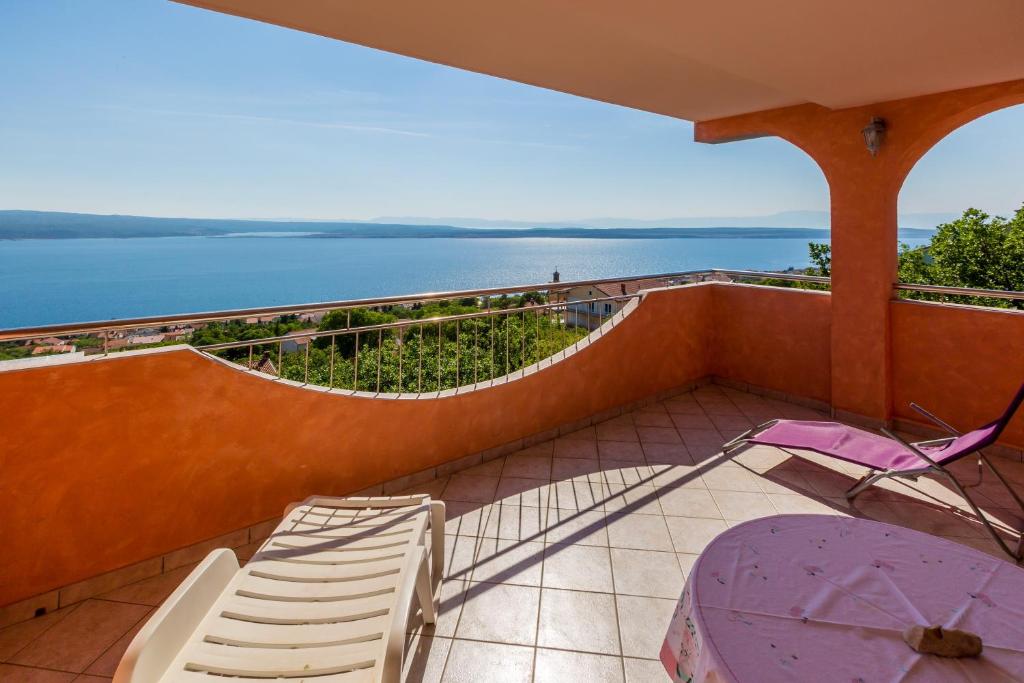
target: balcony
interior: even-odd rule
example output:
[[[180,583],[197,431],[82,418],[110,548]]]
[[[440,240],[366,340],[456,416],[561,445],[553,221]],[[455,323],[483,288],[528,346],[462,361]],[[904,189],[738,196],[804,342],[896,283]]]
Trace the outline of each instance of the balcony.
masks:
[[[310,345],[294,349],[296,380],[251,368],[249,346],[283,345],[285,340],[244,342],[233,361],[183,345],[80,357],[57,363],[43,359],[0,372],[0,408],[7,440],[3,518],[7,548],[3,583],[0,680],[101,680],[110,676],[135,631],[210,548],[231,546],[245,559],[260,545],[288,502],[313,494],[428,492],[448,503],[446,577],[440,622],[431,628],[411,623],[407,645],[409,680],[568,680],[583,670],[591,680],[660,681],[659,644],[691,563],[715,535],[738,522],[785,512],[857,516],[907,526],[1002,556],[955,492],[933,479],[882,483],[848,504],[842,494],[863,471],[822,457],[759,446],[725,457],[721,444],[769,418],[824,419],[832,412],[831,293],[691,278],[629,296],[620,312],[567,338],[567,346],[546,358],[508,354],[509,372],[495,377],[469,372],[467,354],[449,385],[383,387],[375,370],[317,387],[300,370]],[[1024,333],[1024,315],[1013,311],[892,299],[893,425],[911,434],[926,432],[906,405],[916,399],[962,426],[990,420],[1024,372],[1024,359],[1009,352]],[[997,484],[977,488],[984,512],[1013,543],[1023,522]],[[1023,430],[1018,419],[998,449],[1000,467],[1013,482],[1024,485]],[[530,312],[538,321],[546,314],[558,330],[572,306],[549,285],[548,303]],[[345,360],[338,340],[358,328],[332,333],[332,359]],[[419,324],[438,331],[454,321],[430,319]],[[67,336],[70,330],[49,328],[31,334]],[[500,315],[489,308],[459,321]],[[380,345],[379,326],[362,337]],[[955,466],[972,481],[972,462]],[[469,343],[458,324],[450,338]],[[431,295],[455,300],[475,293]],[[524,312],[508,309],[505,325]],[[845,415],[860,424],[871,416]]]
[[[829,186],[833,278],[819,291],[749,284],[778,274],[682,273],[654,285],[580,302],[550,285],[0,331],[0,344],[34,342],[21,359],[0,363],[0,526],[5,544],[0,570],[0,681],[108,681],[133,634],[211,548],[228,547],[248,559],[272,531],[287,504],[313,494],[428,492],[447,502],[445,584],[440,621],[429,629],[412,620],[406,644],[409,681],[664,681],[658,649],[688,571],[715,534],[744,521],[785,512],[846,515],[903,525],[1002,557],[1000,549],[956,493],[933,479],[879,483],[849,504],[842,494],[863,471],[810,453],[757,446],[726,456],[721,445],[753,425],[772,418],[829,419],[916,435],[930,433],[908,406],[918,400],[960,429],[991,421],[1024,377],[1024,313],[955,303],[1024,294],[897,285],[897,208],[904,179],[926,151],[966,122],[1024,101],[1020,9],[1011,3],[941,3],[924,11],[894,11],[891,3],[798,3],[795,12],[748,0],[719,3],[411,3],[270,2],[266,0],[178,0],[198,7],[692,122],[695,142],[718,143],[769,136],[787,140],[816,162]],[[470,312],[285,332],[253,339],[142,348],[172,340],[147,328],[185,337],[212,323],[455,301],[473,298]],[[986,480],[974,489],[982,511],[1007,542],[1019,539],[1024,522],[1010,497]],[[990,451],[1011,483],[1024,487],[1024,419],[1015,419]],[[545,297],[495,309],[481,300],[540,289]],[[973,462],[952,466],[973,481]]]

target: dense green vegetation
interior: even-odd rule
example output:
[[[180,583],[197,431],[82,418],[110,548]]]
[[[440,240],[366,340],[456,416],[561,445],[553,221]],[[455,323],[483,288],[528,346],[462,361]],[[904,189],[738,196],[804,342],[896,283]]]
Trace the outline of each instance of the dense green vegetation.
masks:
[[[533,306],[546,303],[545,295],[533,291],[522,295],[421,303],[410,306],[393,306],[330,311],[315,328],[323,333],[312,339],[307,352],[303,338],[297,338],[298,345],[271,343],[216,351],[222,357],[244,365],[258,362],[264,355],[281,375],[292,380],[363,391],[397,392],[438,391],[506,375],[556,353],[585,336],[588,331],[566,326],[557,313]],[[238,320],[211,323],[196,330],[187,341],[195,347],[286,336],[292,332],[311,329],[309,323],[292,314],[269,322],[249,323]],[[31,356],[32,347],[0,343],[0,360]],[[72,341],[81,350],[99,351],[101,337],[83,337]],[[170,339],[156,343],[131,346],[132,350],[179,343]],[[434,319],[462,315],[477,316],[457,321],[434,322]],[[512,311],[506,314],[485,315],[489,312]],[[365,329],[385,325],[384,329]]]
[[[375,392],[434,392],[506,375],[556,353],[586,335],[587,330],[567,327],[557,314],[530,306],[546,301],[538,292],[493,298],[488,302],[467,299],[373,309],[364,308],[334,311],[326,315],[317,328],[325,334],[317,335],[307,350],[304,346],[290,353],[281,351],[276,343],[253,346],[252,358],[257,362],[264,354],[276,368],[280,361],[282,377],[318,385]],[[255,333],[240,323],[221,324],[204,336],[194,335],[191,343],[196,346],[230,340],[248,340],[282,335],[301,326],[287,320],[281,328]],[[221,356],[244,364],[249,362],[249,347],[220,351]],[[470,314],[478,316],[458,321],[435,322],[431,319]],[[486,316],[480,313],[521,308],[529,310]],[[384,329],[365,329],[385,325]]]
[[[282,373],[285,378],[323,385],[368,391],[437,391],[499,377],[547,357],[571,344],[584,335],[584,331],[562,326],[556,318],[527,313],[468,319],[456,322],[422,324],[361,334],[357,353],[354,333],[336,337],[333,383],[330,377],[331,344],[328,339],[320,338],[309,350],[309,374],[306,380],[306,355],[301,352],[284,355]],[[351,351],[345,354],[343,346],[351,344]]]
[[[899,280],[903,282],[1010,291],[1024,291],[1024,205],[1010,219],[989,215],[976,209],[968,209],[960,218],[940,226],[927,248],[915,250],[901,244],[899,264]],[[1024,301],[986,298],[952,297],[963,302],[998,307],[1024,308]],[[950,300],[950,297],[906,292],[906,296],[915,298]]]
[[[0,361],[7,360],[11,360],[29,357],[32,353],[32,348],[20,346],[9,344],[0,344]]]
[[[195,331],[190,337],[189,342],[192,346],[199,346],[280,336],[305,327],[304,323],[294,315],[280,317],[272,322],[262,323],[246,323],[242,320],[235,320],[211,323],[204,327]]]
[[[915,248],[901,243],[898,255],[898,280],[903,283],[922,284],[1009,291],[1024,291],[1024,205],[1009,219],[990,215],[973,208],[966,211],[957,219],[938,227],[928,246]],[[1024,309],[1024,301],[978,297],[971,297],[902,291],[900,297],[923,300],[946,301],[994,307]],[[809,243],[809,259],[813,265],[804,271],[811,275],[831,276],[831,248],[829,244]],[[762,284],[818,289],[825,286],[770,279],[764,279]]]

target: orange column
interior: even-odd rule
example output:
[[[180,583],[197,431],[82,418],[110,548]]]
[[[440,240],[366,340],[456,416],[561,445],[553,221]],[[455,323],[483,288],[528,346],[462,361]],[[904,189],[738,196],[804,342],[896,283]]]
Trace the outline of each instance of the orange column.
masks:
[[[834,409],[844,417],[853,415],[885,420],[889,419],[891,404],[891,367],[889,305],[897,270],[897,207],[898,183],[895,187],[891,176],[872,164],[857,160],[841,169],[832,169],[830,184],[832,239],[832,314],[831,333],[832,401]],[[862,148],[863,156],[871,158]]]
[[[867,418],[872,421],[888,421],[892,414],[892,388],[890,302],[897,269],[897,198],[906,175],[921,156],[950,131],[983,114],[1024,101],[1024,80],[1009,82],[840,110],[809,104],[696,123],[695,141],[716,143],[770,135],[784,138],[804,150],[820,166],[830,186],[832,234],[832,257],[831,392],[833,408],[839,416]],[[868,152],[861,131],[875,116],[885,120],[887,131],[876,157]]]

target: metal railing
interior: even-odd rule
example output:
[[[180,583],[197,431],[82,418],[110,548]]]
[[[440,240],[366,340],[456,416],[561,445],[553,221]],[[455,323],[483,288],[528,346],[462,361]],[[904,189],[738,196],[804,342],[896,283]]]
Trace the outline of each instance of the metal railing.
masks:
[[[119,319],[110,321],[97,321],[17,328],[0,330],[0,342],[22,340],[48,336],[63,336],[75,334],[97,334],[107,331],[130,330],[197,323],[217,322],[247,318],[262,318],[325,312],[336,310],[417,304],[429,302],[448,301],[471,297],[489,297],[535,291],[564,291],[578,287],[614,283],[625,283],[646,280],[677,280],[730,272],[739,273],[743,271],[694,270],[669,273],[534,284],[413,294],[268,307],[240,309]],[[761,277],[775,276],[772,274],[762,273]]]
[[[728,277],[734,280],[777,280],[791,282],[820,284],[829,285],[831,281],[830,277],[817,276],[786,272],[776,272],[741,270],[713,269],[705,272],[709,275],[719,275]]]
[[[702,281],[709,277],[722,276],[743,280],[771,279],[798,282],[828,283],[830,278],[792,273],[719,269],[703,269],[667,273],[521,285],[463,290],[459,290],[288,305],[116,319],[117,320],[79,322],[5,329],[0,329],[0,342],[21,341],[53,336],[96,335],[149,328],[178,326],[199,323],[221,322],[249,318],[266,318],[330,312],[338,310],[406,305],[455,300],[471,297],[490,297],[528,292],[564,292],[578,287],[637,282],[648,280],[666,281],[672,284],[688,284]]]
[[[112,352],[174,342],[148,343],[173,326],[195,326],[186,341],[199,350],[249,369],[310,385],[376,393],[437,392],[525,374],[531,366],[539,367],[597,330],[644,289],[697,283],[712,278],[764,282],[766,278],[827,285],[828,279],[800,274],[731,270],[698,270],[648,275],[463,290],[246,309],[69,324],[0,331],[0,352],[19,341],[54,338],[91,346],[86,352],[106,355]],[[366,319],[385,317],[384,321]]]
[[[576,347],[589,333],[603,334],[602,325],[621,312],[621,308],[640,293],[578,300],[541,303],[505,308],[491,308],[489,299],[478,311],[445,316],[404,320],[340,329],[314,330],[281,336],[196,346],[201,351],[217,355],[239,351],[226,359],[253,370],[307,384],[368,393],[431,393],[525,376],[530,367],[540,368],[546,360],[549,365],[567,348]],[[286,352],[286,343],[295,347]]]
[[[898,283],[893,287],[898,297],[900,292],[909,292],[928,296],[927,300],[932,300],[942,302],[947,302],[949,296],[961,300],[975,301],[988,299],[993,300],[1006,300],[1024,303],[1024,292],[1020,291],[980,289],[911,283]]]
[[[533,294],[536,302],[553,303],[565,298],[571,290],[582,287],[615,284],[615,290],[594,292],[602,294],[618,294],[618,288],[641,281],[645,288],[676,285],[698,281],[708,276],[708,271],[688,271],[675,273],[509,286],[322,302],[282,306],[240,309],[177,315],[167,315],[0,330],[0,361],[36,353],[58,353],[68,350],[58,344],[70,343],[87,354],[104,354],[177,342],[163,339],[163,335],[173,335],[176,340],[198,346],[210,341],[209,329],[233,327],[224,336],[226,343],[244,339],[245,335],[239,334],[238,323],[243,322],[242,328],[261,324],[278,330],[271,334],[317,325],[324,316],[344,314],[348,319],[357,311],[394,311],[416,309],[436,304],[441,306],[460,301],[482,302],[485,307],[508,308],[507,295]],[[335,327],[353,327],[350,321]],[[266,337],[268,331],[264,330],[256,335]],[[632,284],[631,291],[638,289],[640,285]]]
[[[289,305],[42,326],[0,330],[0,359],[15,357],[6,352],[20,345],[23,352],[51,336],[55,353],[59,343],[74,344],[87,353],[104,353],[150,346],[149,337],[129,335],[131,331],[148,330],[155,335],[165,334],[252,367],[272,344],[281,347],[270,354],[276,374],[307,382],[318,366],[303,362],[300,373],[283,346],[301,347],[315,360],[317,350],[327,350],[325,338],[335,347],[339,338],[359,338],[360,348],[367,343],[367,335],[380,334],[382,353],[389,339],[400,345],[398,360],[405,372],[404,352],[416,344],[408,341],[408,329],[425,325],[428,321],[414,315],[419,308],[436,305],[442,309],[453,302],[472,302],[472,310],[447,316],[439,309],[429,324],[441,327],[443,347],[445,327],[454,325],[453,335],[460,336],[464,325],[471,332],[475,324],[484,326],[475,332],[499,335],[500,320],[507,321],[510,307],[520,316],[545,311],[541,319],[557,319],[560,326],[576,331],[594,327],[595,320],[583,321],[587,312],[581,306],[612,301],[617,309],[628,292],[651,288],[692,284],[712,279],[761,284],[789,284],[827,290],[831,278],[797,273],[722,269],[706,269],[647,275],[543,283]],[[1024,306],[1024,293],[906,283],[894,284],[894,297],[995,306],[1004,301],[1017,308]],[[223,343],[203,343],[190,327],[225,326],[243,321],[271,325],[287,319],[292,326],[278,325],[279,330],[316,325],[321,317],[337,311],[346,312],[346,322],[335,329],[297,330],[288,334],[248,340],[236,336]],[[367,310],[403,313],[380,325],[351,325],[352,313]],[[615,296],[566,301],[569,292],[584,287],[597,288],[597,293]],[[338,386],[339,370],[329,363],[327,377],[318,381],[328,386]],[[366,386],[379,391],[376,381],[367,383],[354,367],[353,388]],[[509,304],[506,296],[532,294],[531,305]],[[455,363],[462,367],[461,342],[455,341]],[[405,374],[397,384],[402,391],[408,388]],[[499,321],[492,324],[471,322],[490,318]],[[390,386],[384,372],[381,387]],[[467,379],[459,371],[453,377],[459,380]],[[353,363],[367,364],[361,355]],[[542,350],[557,352],[549,343]],[[488,381],[501,375],[487,374]],[[478,373],[472,384],[484,376]],[[237,350],[245,349],[244,359]]]

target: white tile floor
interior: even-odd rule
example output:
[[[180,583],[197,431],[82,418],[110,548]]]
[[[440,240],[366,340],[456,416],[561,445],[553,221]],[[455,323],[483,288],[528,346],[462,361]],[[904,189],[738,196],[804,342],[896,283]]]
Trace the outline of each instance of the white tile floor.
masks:
[[[955,494],[937,482],[923,479],[914,484],[887,483],[848,504],[842,494],[861,473],[853,466],[833,463],[819,456],[796,457],[773,448],[751,447],[732,458],[722,456],[720,445],[760,421],[773,417],[823,419],[816,411],[717,386],[709,386],[447,478],[440,496],[448,505],[447,546],[447,586],[439,625],[425,628],[417,622],[411,627],[410,680],[437,681],[668,681],[656,659],[664,631],[691,566],[706,544],[732,524],[768,515],[794,513],[854,515],[915,527],[1000,555]],[[1009,526],[1019,522],[995,487],[983,485],[979,491],[991,514]],[[1024,484],[1024,465],[998,460],[1007,474]]]
[[[439,496],[447,505],[445,581],[439,623],[426,628],[415,616],[409,630],[407,668],[409,681],[478,683],[579,681],[640,683],[668,680],[656,659],[672,610],[695,558],[716,535],[742,520],[783,513],[816,513],[860,516],[923,530],[1002,556],[956,494],[937,481],[887,482],[864,493],[851,506],[842,494],[861,473],[858,468],[808,453],[800,457],[759,445],[725,458],[719,446],[753,424],[775,417],[818,419],[824,416],[808,409],[713,385],[415,488]],[[158,577],[0,632],[0,681],[108,681],[129,639],[180,578]],[[1006,506],[1013,504],[997,486],[987,482],[975,489],[986,513],[1012,535],[1023,520]],[[1005,474],[1024,490],[1024,464],[996,459]],[[966,480],[974,480],[973,463],[958,465]]]

